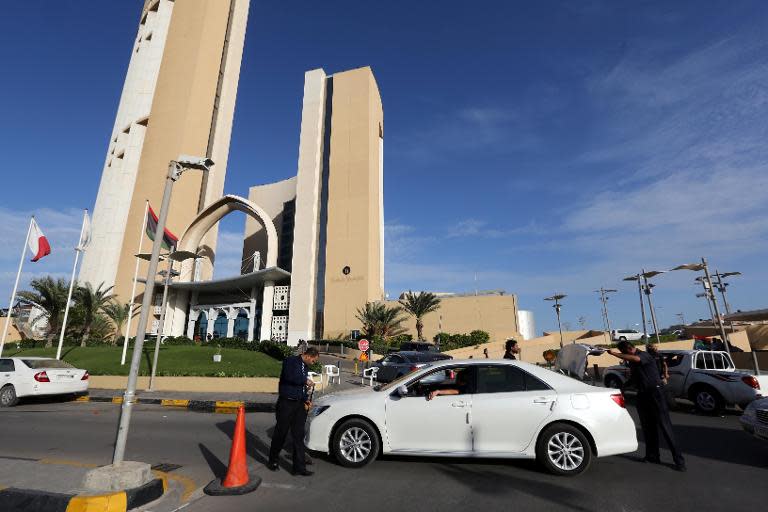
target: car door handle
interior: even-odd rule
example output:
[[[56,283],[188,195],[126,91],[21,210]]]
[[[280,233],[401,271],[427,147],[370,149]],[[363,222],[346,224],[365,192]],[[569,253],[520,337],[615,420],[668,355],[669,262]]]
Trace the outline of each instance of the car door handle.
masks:
[[[467,404],[463,401],[459,401],[457,402],[452,402],[451,405],[453,407],[459,408],[467,406],[465,405]]]
[[[555,399],[553,398],[540,397],[533,400],[534,403],[539,404],[549,404],[555,401]]]

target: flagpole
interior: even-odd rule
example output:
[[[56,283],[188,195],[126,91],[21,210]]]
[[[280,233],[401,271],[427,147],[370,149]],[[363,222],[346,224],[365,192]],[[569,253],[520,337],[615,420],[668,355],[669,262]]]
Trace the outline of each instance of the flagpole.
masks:
[[[6,322],[4,326],[2,337],[0,339],[0,357],[3,351],[9,326],[10,325],[13,303],[15,299],[24,261],[24,257],[27,250],[27,246],[32,227],[32,223],[34,219],[34,214],[30,220],[26,237],[24,241],[17,274],[6,317]]]
[[[124,335],[124,341],[121,360],[121,365],[125,364],[126,359],[130,327],[133,314],[134,300],[136,293],[136,288],[139,270],[140,260],[136,258],[134,275],[128,310],[128,317],[126,324]],[[149,200],[146,200],[143,221],[140,228],[139,246],[138,253],[141,253],[144,236],[144,234],[146,227],[149,204]]]
[[[76,254],[73,267],[65,310],[60,333],[56,357],[58,361],[61,357],[61,355],[68,316],[75,280],[75,276],[78,262],[81,250],[80,244],[82,243],[88,209],[84,209],[83,221],[77,247],[75,247],[75,252]]]

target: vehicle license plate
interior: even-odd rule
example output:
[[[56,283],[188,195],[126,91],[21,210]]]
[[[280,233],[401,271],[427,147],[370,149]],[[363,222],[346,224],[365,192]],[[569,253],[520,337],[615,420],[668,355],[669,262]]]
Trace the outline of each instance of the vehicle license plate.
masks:
[[[74,378],[74,375],[59,375],[59,380],[69,380]]]
[[[768,427],[760,426],[755,426],[755,434],[760,437],[768,439]]]

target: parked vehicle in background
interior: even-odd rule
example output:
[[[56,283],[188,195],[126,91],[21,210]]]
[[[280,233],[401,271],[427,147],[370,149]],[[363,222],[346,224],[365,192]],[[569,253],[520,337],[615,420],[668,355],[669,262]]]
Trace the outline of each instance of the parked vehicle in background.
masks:
[[[439,352],[439,347],[433,343],[426,342],[412,341],[407,342],[402,342],[399,348],[395,351],[416,351],[420,352],[424,351],[429,352]]]
[[[762,397],[762,392],[768,388],[768,375],[755,376],[745,371],[737,370],[730,356],[725,352],[694,350],[659,350],[660,355],[665,359],[668,366],[669,376],[668,389],[675,398],[690,399],[701,412],[713,413],[722,409],[727,405],[737,405],[744,408],[753,401]],[[625,389],[629,388],[629,369],[627,365],[622,364],[606,368],[604,376],[604,383],[606,387]]]
[[[590,345],[577,343],[573,343],[566,345],[558,351],[555,362],[554,369],[563,374],[579,380],[586,380],[590,378],[588,371],[588,355],[598,356],[604,353],[604,349]]]
[[[749,404],[740,418],[740,422],[744,430],[759,439],[768,440],[768,398],[764,398],[756,400]]]
[[[401,351],[391,353],[376,362],[372,363],[372,367],[378,367],[379,369],[376,375],[376,380],[381,383],[388,383],[402,376],[418,369],[431,362],[452,359],[452,356],[429,351]]]
[[[633,452],[638,446],[634,422],[624,407],[624,396],[615,391],[588,385],[550,370],[519,361],[474,359],[461,361],[448,360],[431,363],[386,385],[360,391],[332,394],[317,399],[309,413],[305,441],[308,449],[332,454],[342,466],[359,468],[375,460],[380,453],[399,455],[535,459],[551,473],[566,476],[576,475],[586,470],[594,458]]]
[[[87,391],[89,375],[86,370],[76,368],[66,362],[50,358],[32,357],[12,357],[10,358],[0,358],[0,407],[10,407],[16,405],[19,398],[30,396],[80,394]]]
[[[637,341],[648,338],[648,335],[632,329],[622,329],[618,330],[611,330],[611,336],[613,341]]]

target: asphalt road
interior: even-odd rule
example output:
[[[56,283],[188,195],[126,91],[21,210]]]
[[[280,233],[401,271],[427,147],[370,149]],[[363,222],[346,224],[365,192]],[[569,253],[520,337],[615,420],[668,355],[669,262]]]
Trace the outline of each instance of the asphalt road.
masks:
[[[597,459],[586,473],[574,478],[558,478],[541,472],[533,461],[508,461],[385,457],[360,470],[345,469],[322,457],[315,457],[314,477],[291,477],[287,457],[280,472],[272,473],[261,465],[269,445],[273,415],[257,413],[247,415],[249,455],[265,482],[254,494],[238,497],[203,497],[198,489],[225,470],[235,416],[172,410],[155,406],[136,406],[127,451],[127,459],[181,466],[171,472],[186,486],[190,501],[184,512],[261,510],[280,511],[311,509],[316,511],[439,510],[482,507],[486,510],[507,510],[511,507],[523,507],[527,510],[622,511],[701,510],[761,510],[768,500],[768,443],[753,439],[739,428],[737,413],[715,418],[684,412],[673,413],[676,434],[688,460],[689,471],[683,475],[666,466],[643,464],[624,456]],[[110,463],[119,405],[86,403],[33,403],[0,410],[0,457],[57,458],[97,464]],[[671,463],[668,451],[662,451],[662,459]]]

